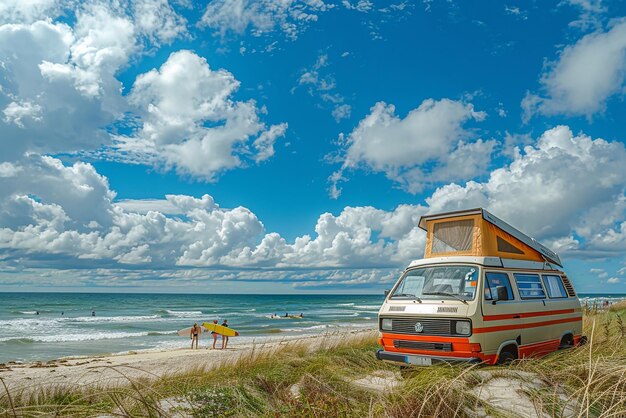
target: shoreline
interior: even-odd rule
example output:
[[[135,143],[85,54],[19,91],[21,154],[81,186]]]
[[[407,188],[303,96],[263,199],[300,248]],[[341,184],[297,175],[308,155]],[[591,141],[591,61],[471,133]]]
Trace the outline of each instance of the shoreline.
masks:
[[[206,371],[230,364],[234,364],[241,359],[275,352],[287,346],[303,346],[309,351],[314,351],[343,341],[347,338],[365,338],[377,335],[377,329],[362,329],[358,330],[342,329],[315,335],[304,335],[278,339],[273,341],[255,342],[238,345],[234,336],[229,341],[229,347],[225,350],[203,347],[199,349],[182,348],[168,349],[148,349],[116,354],[59,358],[55,360],[18,363],[7,363],[0,365],[0,378],[11,392],[61,386],[79,388],[88,386],[93,387],[108,387],[131,383],[140,379],[155,380],[162,377],[202,369]]]

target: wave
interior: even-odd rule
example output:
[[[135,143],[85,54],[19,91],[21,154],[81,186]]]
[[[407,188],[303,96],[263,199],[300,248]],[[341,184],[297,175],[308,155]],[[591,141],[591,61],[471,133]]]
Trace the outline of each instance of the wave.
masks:
[[[170,315],[177,317],[185,318],[190,317],[196,317],[200,315],[204,315],[202,311],[184,311],[166,310],[165,312]]]
[[[116,339],[148,336],[149,332],[137,332],[133,333],[129,332],[97,332],[95,333],[63,334],[53,335],[41,335],[31,336],[27,338],[22,338],[10,337],[0,338],[0,342],[14,343],[37,342],[51,343],[54,342],[69,342],[92,341],[112,339]]]
[[[58,321],[71,322],[123,322],[144,321],[148,321],[162,318],[157,315],[144,315],[142,316],[103,316],[101,317],[97,316],[75,317],[59,318]]]
[[[356,305],[353,307],[357,309],[374,310],[378,310],[380,309],[380,305]]]
[[[341,304],[337,304],[337,306],[353,306],[356,304],[354,303],[339,303]]]

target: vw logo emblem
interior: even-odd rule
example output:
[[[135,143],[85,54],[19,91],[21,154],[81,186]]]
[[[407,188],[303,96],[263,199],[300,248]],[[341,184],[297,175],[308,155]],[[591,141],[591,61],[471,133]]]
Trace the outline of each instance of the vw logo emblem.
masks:
[[[422,332],[424,328],[422,324],[419,322],[418,321],[415,325],[415,330],[417,333],[421,333]]]

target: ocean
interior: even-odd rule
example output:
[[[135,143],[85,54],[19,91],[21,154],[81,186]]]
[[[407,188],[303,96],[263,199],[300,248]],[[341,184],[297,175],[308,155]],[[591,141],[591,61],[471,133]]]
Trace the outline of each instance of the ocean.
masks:
[[[181,348],[189,346],[189,339],[178,336],[177,331],[199,323],[227,319],[230,326],[240,332],[240,336],[230,341],[230,345],[279,339],[303,335],[315,335],[332,330],[377,328],[376,316],[384,295],[246,295],[112,294],[58,293],[0,293],[0,364],[12,361],[24,362],[55,359],[68,356],[82,356],[125,352],[137,350]],[[624,294],[579,294],[581,301],[588,303],[626,299]],[[271,314],[282,315],[303,313],[303,319],[270,319]],[[200,344],[205,346],[212,340],[203,339]]]
[[[343,328],[354,329],[375,328],[377,313],[384,295],[261,295],[101,294],[71,293],[0,293],[0,363],[56,359],[61,357],[119,353],[137,350],[189,347],[190,339],[177,336],[177,331],[199,323],[227,319],[230,327],[238,331],[240,336],[230,340],[229,345],[286,338],[302,335],[314,335]],[[269,319],[272,314],[283,315],[303,314],[303,319]],[[210,340],[202,339],[199,344],[206,346]]]

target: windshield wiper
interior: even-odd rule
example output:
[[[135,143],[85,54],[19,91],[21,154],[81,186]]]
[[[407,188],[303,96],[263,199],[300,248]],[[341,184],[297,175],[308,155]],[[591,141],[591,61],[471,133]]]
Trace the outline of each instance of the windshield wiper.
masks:
[[[418,297],[416,295],[404,293],[398,293],[400,294],[396,294],[392,295],[392,298],[399,297],[408,297],[412,298],[416,300],[420,303],[422,303],[422,300]]]
[[[422,295],[434,295],[447,296],[452,297],[464,303],[465,304],[467,304],[467,301],[454,294],[446,292],[423,292]]]

